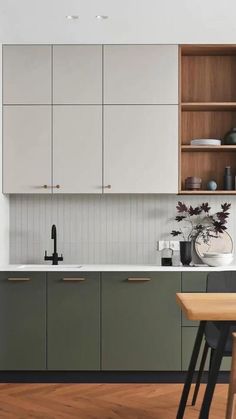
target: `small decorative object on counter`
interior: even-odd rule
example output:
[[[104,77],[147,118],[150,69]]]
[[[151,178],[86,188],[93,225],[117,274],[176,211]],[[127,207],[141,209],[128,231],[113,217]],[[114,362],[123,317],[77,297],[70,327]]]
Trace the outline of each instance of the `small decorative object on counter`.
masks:
[[[191,248],[192,250],[192,245],[191,241],[180,241],[180,260],[183,266],[189,266],[192,260],[192,255]]]
[[[197,190],[201,189],[201,187],[202,179],[198,177],[193,176],[191,177],[187,177],[185,180],[185,189],[188,190]]]
[[[225,167],[224,178],[224,190],[232,190],[233,188],[233,177],[231,172],[231,168],[232,167],[229,166]]]
[[[172,258],[173,250],[168,247],[164,248],[161,252],[161,262],[162,266],[172,266]]]
[[[217,188],[217,184],[214,180],[210,180],[207,184],[207,189],[211,191],[215,191]]]
[[[226,133],[223,139],[224,146],[225,145],[236,145],[236,128],[232,128],[231,130]]]
[[[189,253],[191,254],[191,242],[195,241],[196,244],[200,240],[207,244],[212,237],[216,238],[220,238],[227,228],[227,220],[229,216],[230,203],[221,204],[221,208],[218,212],[211,214],[210,212],[211,208],[207,202],[200,205],[195,208],[180,201],[179,201],[176,207],[177,213],[175,220],[179,223],[181,223],[181,227],[177,230],[172,230],[171,235],[175,237],[180,236],[184,239],[180,243],[180,250],[181,262],[184,264],[189,264],[191,260]]]

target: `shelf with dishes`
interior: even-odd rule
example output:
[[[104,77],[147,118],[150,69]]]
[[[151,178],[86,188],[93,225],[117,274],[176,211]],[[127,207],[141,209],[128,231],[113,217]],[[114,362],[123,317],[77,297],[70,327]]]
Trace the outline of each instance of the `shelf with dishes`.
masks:
[[[179,176],[179,193],[188,195],[201,194],[236,194],[236,128],[236,103],[236,46],[218,45],[183,45],[180,49],[180,85],[181,89],[180,110]]]

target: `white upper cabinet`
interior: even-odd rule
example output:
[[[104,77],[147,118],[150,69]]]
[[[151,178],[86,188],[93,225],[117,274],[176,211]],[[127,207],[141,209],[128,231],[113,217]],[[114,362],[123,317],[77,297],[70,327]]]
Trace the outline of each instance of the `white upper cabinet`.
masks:
[[[53,46],[53,102],[56,104],[102,104],[102,46],[92,45],[59,45],[57,46]]]
[[[51,104],[51,46],[33,45],[27,45],[23,46],[19,45],[9,45],[3,47],[3,104]]]
[[[51,110],[50,106],[21,105],[17,106],[5,106],[3,112],[3,192],[8,193],[47,193],[51,191],[50,187],[51,183]],[[43,187],[47,184],[47,188]]]
[[[178,104],[178,45],[104,45],[104,102],[107,104]]]
[[[178,105],[117,105],[106,105],[104,111],[104,193],[178,193]]]
[[[69,105],[63,106],[54,106],[53,117],[53,181],[54,185],[60,185],[60,188],[54,188],[55,193],[102,193],[102,107],[98,105],[85,106],[79,105]]]

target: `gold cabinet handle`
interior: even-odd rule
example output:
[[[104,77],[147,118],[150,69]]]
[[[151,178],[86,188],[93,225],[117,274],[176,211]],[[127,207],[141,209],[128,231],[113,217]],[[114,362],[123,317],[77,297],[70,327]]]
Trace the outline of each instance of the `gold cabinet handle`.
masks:
[[[147,277],[129,277],[127,280],[130,282],[147,282],[151,280],[151,278]]]
[[[104,188],[109,189],[111,189],[111,185],[109,184],[107,185],[105,185]]]
[[[10,277],[9,276],[8,281],[17,281],[19,282],[30,281],[31,278],[23,277]]]
[[[80,282],[85,281],[85,278],[83,277],[65,277],[61,279],[64,281],[69,281],[67,282],[71,281],[72,283],[72,281],[76,282]]]

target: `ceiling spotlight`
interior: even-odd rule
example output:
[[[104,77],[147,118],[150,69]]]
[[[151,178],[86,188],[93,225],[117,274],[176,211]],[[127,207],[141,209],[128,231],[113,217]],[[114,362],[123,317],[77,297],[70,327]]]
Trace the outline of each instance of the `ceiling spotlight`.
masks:
[[[108,19],[108,16],[106,15],[96,15],[95,17],[97,18],[95,19],[102,20]]]
[[[69,20],[76,20],[80,17],[77,15],[68,15],[65,17]]]

